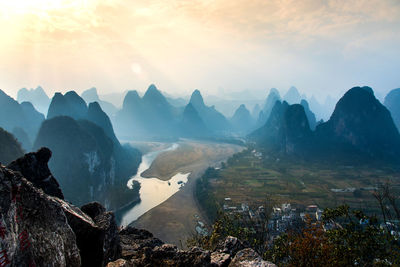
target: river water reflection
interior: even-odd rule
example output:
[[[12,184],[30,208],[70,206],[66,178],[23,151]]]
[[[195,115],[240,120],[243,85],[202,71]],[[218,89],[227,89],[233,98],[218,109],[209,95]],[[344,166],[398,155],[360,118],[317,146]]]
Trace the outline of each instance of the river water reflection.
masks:
[[[168,148],[163,150],[151,152],[142,156],[142,162],[139,167],[137,174],[128,181],[127,186],[132,187],[132,181],[135,180],[141,184],[140,193],[141,202],[123,213],[120,225],[125,226],[136,220],[146,212],[162,203],[178,191],[186,183],[190,173],[183,174],[182,172],[175,175],[168,181],[163,181],[157,178],[144,178],[140,175],[149,168],[156,157],[160,153],[168,151],[175,150],[179,145],[175,143]]]

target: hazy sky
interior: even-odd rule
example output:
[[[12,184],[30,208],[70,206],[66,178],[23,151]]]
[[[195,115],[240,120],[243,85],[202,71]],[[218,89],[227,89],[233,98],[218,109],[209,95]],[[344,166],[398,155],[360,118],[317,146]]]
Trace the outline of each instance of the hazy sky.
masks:
[[[56,91],[76,90],[80,92],[94,85],[102,93],[132,89],[144,90],[150,83],[155,83],[161,90],[178,94],[189,94],[195,87],[209,94],[220,94],[248,89],[258,91],[276,87],[285,92],[292,84],[309,95],[337,94],[355,85],[368,85],[383,93],[400,86],[400,1],[370,0],[312,0],[308,1],[294,0],[186,0],[105,0],[0,0],[0,88],[13,95],[22,87],[35,87],[40,84],[51,95]]]

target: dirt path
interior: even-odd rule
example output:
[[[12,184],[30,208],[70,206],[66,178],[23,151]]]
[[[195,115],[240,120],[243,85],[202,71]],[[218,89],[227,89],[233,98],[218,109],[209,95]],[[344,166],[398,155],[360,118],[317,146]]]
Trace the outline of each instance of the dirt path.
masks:
[[[195,227],[198,221],[207,222],[199,209],[193,194],[196,181],[204,172],[209,166],[218,166],[221,161],[224,161],[232,155],[242,150],[244,148],[234,145],[226,144],[195,142],[186,141],[184,145],[180,146],[182,148],[169,152],[160,155],[160,161],[154,160],[155,165],[150,168],[152,170],[151,174],[158,173],[161,179],[167,179],[172,176],[174,172],[182,171],[191,173],[185,186],[168,200],[144,214],[136,221],[131,224],[136,227],[146,229],[165,242],[176,244],[180,247],[184,246],[187,239],[195,233]],[[169,159],[174,160],[173,164],[167,166],[175,166],[173,171],[170,167],[163,167],[159,168],[156,166],[165,166]],[[166,173],[167,177],[160,175]],[[162,171],[167,168],[167,171]]]

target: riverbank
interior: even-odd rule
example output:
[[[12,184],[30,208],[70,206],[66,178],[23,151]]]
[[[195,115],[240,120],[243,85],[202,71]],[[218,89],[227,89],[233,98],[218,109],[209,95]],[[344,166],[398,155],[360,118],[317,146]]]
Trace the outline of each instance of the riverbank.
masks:
[[[161,239],[166,242],[175,244],[181,247],[185,247],[185,241],[195,233],[195,228],[199,221],[206,222],[206,218],[201,213],[194,196],[194,188],[197,180],[209,166],[219,166],[221,161],[224,161],[234,154],[245,148],[236,145],[201,142],[185,140],[176,150],[162,153],[154,160],[146,175],[152,177],[157,177],[162,180],[167,180],[178,172],[191,173],[185,186],[166,201],[150,210],[144,214],[131,224],[133,226],[146,229],[152,232]]]
[[[210,164],[226,159],[227,148],[232,145],[226,145],[215,143],[211,143],[196,141],[184,141],[179,143],[179,147],[172,151],[167,151],[159,154],[155,160],[154,160],[149,168],[142,173],[142,177],[149,178],[155,177],[161,180],[167,181],[172,177],[179,172],[186,173],[192,172],[193,164],[203,163]]]

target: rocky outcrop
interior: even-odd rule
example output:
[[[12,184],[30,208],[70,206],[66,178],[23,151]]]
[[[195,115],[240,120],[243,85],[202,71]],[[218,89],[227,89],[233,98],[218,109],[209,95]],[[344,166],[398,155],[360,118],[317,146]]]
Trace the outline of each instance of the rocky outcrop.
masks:
[[[12,266],[81,266],[81,257],[79,253],[79,249],[76,243],[76,237],[68,222],[62,204],[63,200],[55,201],[56,198],[49,196],[42,191],[38,189],[30,182],[24,178],[18,173],[0,166],[0,201],[1,209],[0,242],[1,246],[0,257],[3,266],[8,266],[8,262]]]
[[[145,230],[142,230],[131,227],[126,228],[121,230],[119,234],[120,236],[122,252],[122,257],[125,259],[130,259],[138,255],[138,251],[146,250],[147,248],[152,249],[163,244],[163,242],[157,238],[153,237],[152,233]]]
[[[228,267],[232,267],[247,266],[249,267],[251,266],[264,267],[276,267],[276,265],[272,263],[262,260],[262,258],[253,250],[249,248],[247,248],[238,252],[232,260]]]
[[[43,190],[46,194],[57,197],[61,199],[65,199],[57,181],[51,173],[48,167],[48,162],[51,156],[51,151],[47,148],[41,148],[39,151],[31,153],[26,154],[22,157],[10,163],[7,167],[12,170],[20,172],[23,176],[31,182],[37,187]]]
[[[144,266],[214,266],[267,266],[271,267],[275,265],[262,259],[257,253],[250,249],[246,249],[244,245],[236,238],[228,236],[225,241],[221,242],[213,252],[194,247],[188,250],[180,250],[175,245],[167,244],[163,244],[159,239],[154,238],[152,234],[144,230],[140,230],[130,227],[120,231],[123,258],[110,263],[106,266],[110,267],[125,266],[123,267]]]
[[[2,212],[0,231],[1,253],[0,262],[8,262],[12,266],[27,266],[31,264],[38,266],[102,266],[121,257],[121,249],[118,229],[113,212],[108,212],[98,203],[91,203],[81,207],[89,214],[57,197],[51,196],[44,192],[52,192],[55,184],[43,182],[42,178],[48,171],[47,162],[50,157],[51,153],[48,149],[42,149],[35,153],[30,153],[10,164],[16,171],[0,166],[0,208]],[[54,178],[49,171],[49,177]],[[26,180],[25,175],[30,177]]]
[[[224,242],[219,243],[216,249],[217,252],[222,253],[229,254],[227,255],[233,256],[239,251],[245,248],[245,247],[242,242],[235,237],[229,236],[223,241]]]
[[[114,214],[111,212],[101,212],[104,208],[100,208],[97,213],[91,213],[95,217],[91,217],[75,206],[69,205],[67,206],[63,205],[67,219],[76,236],[76,241],[81,253],[82,266],[103,266],[108,262],[116,259],[120,257],[121,248],[119,242],[118,228],[115,221]],[[101,206],[98,202],[96,205]]]

